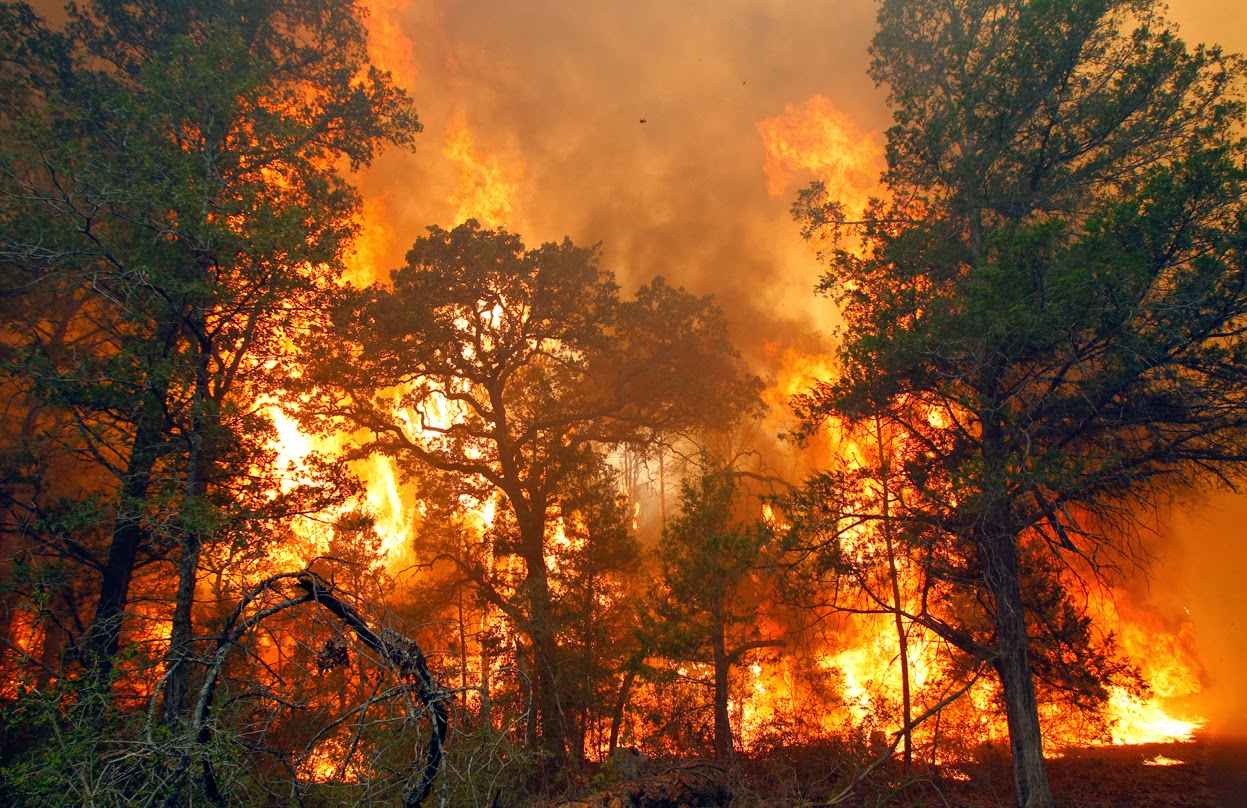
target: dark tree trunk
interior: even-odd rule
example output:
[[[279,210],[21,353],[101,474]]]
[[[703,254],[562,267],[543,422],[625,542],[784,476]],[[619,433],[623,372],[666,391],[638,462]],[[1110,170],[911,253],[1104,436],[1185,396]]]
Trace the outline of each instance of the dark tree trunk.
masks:
[[[178,580],[167,661],[168,668],[165,695],[165,719],[167,724],[174,724],[189,710],[190,676],[189,659],[192,655],[193,625],[193,609],[199,562],[202,550],[202,540],[198,531],[191,531],[183,538]]]
[[[120,636],[130,585],[138,554],[148,537],[142,521],[152,475],[159,457],[167,426],[165,412],[169,383],[153,372],[149,378],[137,421],[119,497],[118,509],[111,537],[94,618],[87,632],[85,646],[87,653],[87,680],[96,691],[102,693],[109,687],[113,660],[119,649]],[[171,318],[160,330],[165,357],[172,353],[180,332],[177,322]]]
[[[1011,535],[992,535],[979,538],[979,549],[988,587],[993,597],[995,610],[996,654],[994,665],[1000,677],[1005,701],[1017,801],[1020,808],[1053,808],[1042,744],[1041,728],[1029,657],[1029,644],[1019,580],[1016,547]]]
[[[608,756],[618,748],[618,742],[621,729],[632,686],[636,676],[636,669],[630,666],[623,675],[616,703],[612,715],[610,730],[608,750]]]
[[[734,754],[734,741],[730,722],[729,705],[729,676],[731,663],[727,651],[723,628],[721,623],[716,627],[712,640],[712,646],[714,665],[714,686],[713,703],[714,725],[714,746],[715,758],[720,761],[730,761]]]
[[[526,569],[525,579],[523,584],[531,626],[530,638],[532,645],[535,700],[537,710],[540,748],[554,768],[560,768],[567,763],[566,727],[558,678],[560,657],[545,555],[544,519],[520,520],[521,542]]]
[[[209,373],[209,364],[212,346],[207,335],[205,311],[201,304],[195,307],[194,321],[198,350],[195,372],[195,390],[194,411],[189,438],[185,495],[189,516],[184,525],[169,649],[166,661],[168,667],[165,697],[165,721],[172,726],[189,710],[190,672],[189,661],[193,654],[194,605],[204,534],[198,522],[204,517],[197,513],[200,504],[206,501],[216,438],[219,427],[216,404],[211,395]]]
[[[88,679],[97,691],[104,692],[109,685],[113,660],[119,650],[120,636],[130,585],[138,554],[149,536],[142,522],[144,507],[163,434],[162,401],[157,393],[149,392],[133,438],[104,570],[95,614],[86,638]]]

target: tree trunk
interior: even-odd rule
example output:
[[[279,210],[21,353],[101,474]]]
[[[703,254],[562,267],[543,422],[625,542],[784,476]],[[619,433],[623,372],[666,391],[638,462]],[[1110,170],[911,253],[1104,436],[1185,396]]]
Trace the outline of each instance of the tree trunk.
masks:
[[[608,758],[618,747],[618,742],[632,685],[636,676],[636,669],[630,666],[623,674],[616,703],[612,714],[608,747]]]
[[[165,408],[169,384],[158,374],[150,374],[132,439],[126,471],[122,481],[118,504],[94,618],[86,636],[88,682],[99,693],[105,692],[110,685],[113,659],[117,654],[130,583],[140,548],[148,537],[142,522],[147,496],[166,429]],[[180,331],[177,321],[171,318],[159,329],[165,357],[172,352]]]
[[[1029,644],[1019,580],[1016,547],[1012,535],[981,536],[978,543],[987,583],[995,604],[996,654],[994,665],[1000,677],[1005,701],[1017,801],[1020,808],[1053,808],[1042,744],[1041,728],[1029,657]]]
[[[884,442],[882,418],[876,416],[875,425],[879,464],[882,502],[882,524],[887,557],[895,628],[897,636],[901,675],[902,692],[903,762],[904,770],[907,774],[912,766],[912,705],[907,636],[902,613],[903,603],[893,537],[893,527],[890,508],[890,476],[889,447]]]
[[[530,638],[532,644],[535,699],[537,709],[540,747],[555,768],[562,767],[567,761],[566,726],[563,714],[558,675],[560,657],[545,558],[545,525],[543,519],[520,520],[521,542],[526,569],[523,586],[531,625]]]
[[[109,688],[113,660],[119,649],[120,637],[129,588],[139,551],[149,535],[141,521],[163,433],[163,391],[149,391],[136,428],[120,493],[117,516],[113,528],[94,617],[86,637],[88,680],[97,691],[103,693]]]
[[[195,393],[185,489],[185,507],[189,516],[184,522],[178,580],[167,660],[167,688],[165,694],[165,721],[172,726],[189,710],[190,676],[189,660],[193,652],[193,612],[200,561],[205,535],[201,523],[206,514],[199,512],[206,501],[219,422],[216,403],[212,400],[209,377],[209,364],[212,346],[208,340],[205,311],[201,303],[195,309],[194,325],[198,337],[195,373]]]
[[[201,535],[196,531],[190,531],[183,539],[182,554],[179,564],[179,572],[168,654],[166,661],[168,668],[165,695],[165,720],[167,724],[173,725],[189,709],[190,675],[188,660],[192,654],[193,626],[193,608],[202,544]]]
[[[734,754],[734,741],[730,722],[729,705],[729,684],[730,662],[726,647],[723,627],[720,622],[715,629],[712,641],[714,664],[714,686],[713,703],[714,725],[714,750],[716,760],[723,762],[730,761]]]

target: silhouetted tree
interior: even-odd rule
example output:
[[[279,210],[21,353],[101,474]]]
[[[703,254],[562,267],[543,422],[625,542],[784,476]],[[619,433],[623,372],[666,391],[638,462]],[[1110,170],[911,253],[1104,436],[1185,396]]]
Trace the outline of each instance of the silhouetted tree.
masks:
[[[492,522],[481,531],[467,531],[451,558],[485,601],[502,611],[530,647],[541,747],[556,761],[566,760],[568,680],[557,583],[550,567],[557,520],[571,518],[577,476],[598,465],[612,447],[653,442],[675,432],[726,422],[756,401],[757,386],[728,342],[722,316],[713,304],[657,280],[639,290],[634,300],[621,299],[612,275],[598,266],[595,252],[565,241],[527,250],[516,235],[469,222],[448,231],[435,226],[417,242],[387,288],[377,285],[345,297],[330,331],[312,333],[306,345],[316,361],[306,379],[305,419],[322,427],[358,430],[361,453],[381,452],[401,459],[411,473],[431,475],[425,485],[443,489],[438,500],[462,511],[494,507]]]
[[[816,187],[805,193],[796,211],[812,234],[836,231],[861,236],[862,251],[832,250],[824,283],[845,314],[839,376],[813,389],[799,407],[810,430],[832,415],[854,425],[879,417],[915,447],[899,470],[907,492],[903,517],[939,547],[945,580],[963,592],[979,617],[952,623],[931,614],[912,617],[962,651],[995,667],[1003,688],[1019,806],[1051,806],[1035,692],[1038,610],[1077,619],[1050,567],[1081,575],[1131,558],[1128,524],[1167,490],[1226,481],[1241,473],[1247,457],[1247,259],[1241,62],[1214,49],[1187,49],[1151,1],[884,0],[873,45],[872,77],[889,88],[895,123],[888,132],[887,196],[854,223]]]

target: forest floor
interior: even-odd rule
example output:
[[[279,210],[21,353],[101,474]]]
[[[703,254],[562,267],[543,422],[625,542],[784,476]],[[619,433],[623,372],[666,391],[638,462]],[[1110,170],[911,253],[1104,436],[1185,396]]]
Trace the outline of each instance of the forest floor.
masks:
[[[1208,782],[1208,745],[1205,740],[1191,743],[1176,743],[1067,749],[1064,754],[1049,761],[1049,772],[1054,798],[1059,808],[1221,808],[1212,798]],[[968,808],[1014,806],[1012,774],[1007,757],[1003,755],[963,769],[961,773],[970,777],[943,789],[946,805]],[[926,804],[943,805],[936,794]]]
[[[1247,808],[1247,741],[1224,741],[1205,737],[1192,742],[1070,749],[1049,761],[1049,774],[1057,808]],[[943,767],[939,774],[905,778],[895,769],[872,778],[841,804],[855,808],[1011,808],[1014,804],[1012,774],[1006,749],[984,749],[973,762]],[[776,769],[757,761],[744,767],[753,799],[745,799],[744,804],[777,806],[817,804],[834,794],[832,789],[809,788],[809,780],[794,771],[794,781],[805,780],[801,798],[784,798],[774,792]]]

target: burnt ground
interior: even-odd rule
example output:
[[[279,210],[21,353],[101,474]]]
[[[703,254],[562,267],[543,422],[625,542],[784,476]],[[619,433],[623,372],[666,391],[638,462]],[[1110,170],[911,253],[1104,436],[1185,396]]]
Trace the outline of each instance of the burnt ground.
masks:
[[[1072,749],[1049,761],[1050,779],[1058,808],[1247,808],[1247,741],[1203,737],[1194,742]],[[880,772],[842,804],[856,808],[1013,808],[1012,775],[1006,750],[984,748],[973,762],[907,778],[897,771]],[[745,777],[753,786],[751,796],[741,804],[766,806],[815,805],[833,794],[832,781],[843,779],[833,776],[822,786],[810,787],[808,759],[796,764],[792,784],[801,796],[776,794],[774,772],[765,777],[756,769]],[[1160,758],[1174,762],[1170,765],[1146,765]]]
[[[1213,800],[1208,781],[1209,745],[1205,740],[1192,743],[1149,744],[1132,746],[1070,749],[1064,755],[1049,762],[1049,774],[1055,800],[1059,808],[1223,808]],[[1013,806],[1012,775],[1007,756],[999,758],[985,761],[965,772],[972,778],[943,791],[948,804],[977,808]],[[939,797],[933,794],[927,804],[940,805]],[[1154,765],[1158,759],[1171,761],[1171,765]]]

